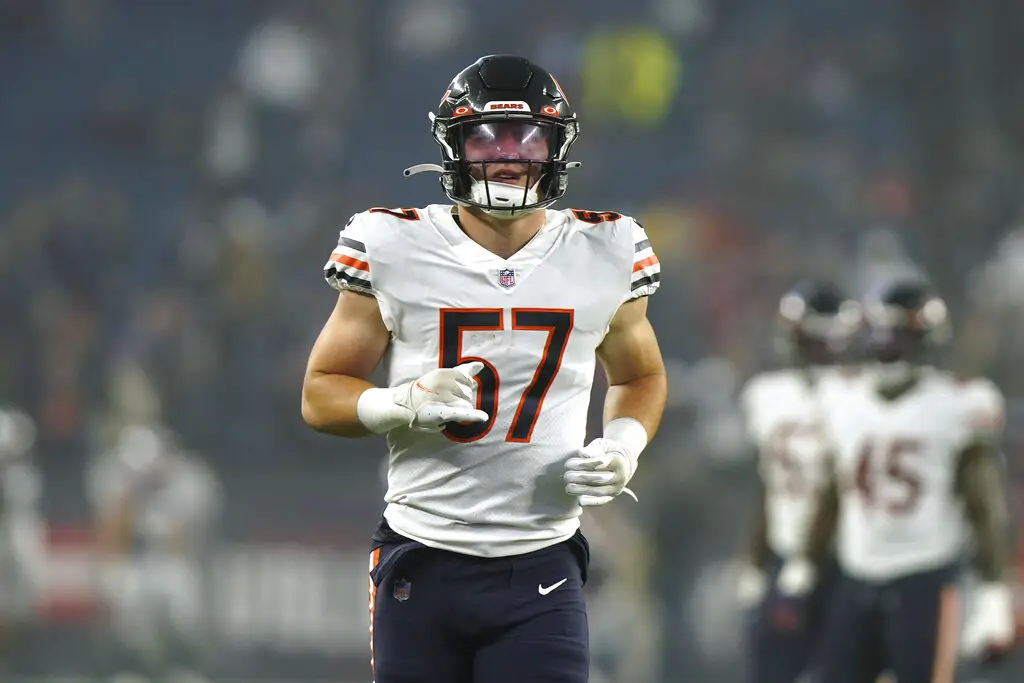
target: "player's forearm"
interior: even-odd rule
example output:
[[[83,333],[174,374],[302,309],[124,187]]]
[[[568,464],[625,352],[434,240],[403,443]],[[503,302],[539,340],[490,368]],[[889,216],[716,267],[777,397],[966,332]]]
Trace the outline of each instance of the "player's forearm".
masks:
[[[667,380],[664,372],[656,372],[639,377],[624,383],[610,386],[607,391],[604,407],[604,423],[607,424],[618,418],[631,418],[636,420],[646,429],[648,441],[653,437],[660,423],[667,396]]]
[[[373,384],[363,379],[347,376],[313,372],[307,376],[303,386],[301,408],[304,421],[313,429],[320,432],[350,438],[365,437],[373,434],[360,420],[358,412],[359,397],[368,389],[374,388]]]
[[[105,559],[122,557],[130,554],[133,510],[131,502],[123,501],[102,513],[98,521],[98,527],[96,537],[96,547],[98,555]]]
[[[1006,512],[1000,475],[994,454],[980,446],[964,453],[961,457],[962,464],[958,473],[958,485],[964,504],[965,513],[974,535],[976,550],[975,564],[982,578],[987,581],[1000,581],[1006,579],[1011,551],[1009,539],[1006,532]]]
[[[765,487],[763,481],[759,479],[757,500],[754,515],[754,519],[751,525],[748,542],[748,563],[756,567],[763,567],[767,562],[769,553],[767,516]]]
[[[839,505],[839,495],[837,486],[833,481],[822,494],[819,500],[818,506],[809,530],[806,549],[806,555],[815,565],[820,567],[825,561],[830,553],[838,521]]]

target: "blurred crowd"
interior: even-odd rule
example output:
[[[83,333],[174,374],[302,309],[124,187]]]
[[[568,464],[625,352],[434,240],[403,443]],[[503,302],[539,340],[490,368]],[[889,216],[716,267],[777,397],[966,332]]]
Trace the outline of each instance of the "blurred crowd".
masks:
[[[437,159],[426,116],[452,75],[482,54],[512,52],[529,56],[556,74],[581,118],[580,169],[570,178],[569,206],[632,213],[645,225],[662,263],[663,283],[650,312],[671,371],[670,413],[638,476],[639,506],[618,505],[589,520],[608,564],[610,615],[627,603],[638,629],[632,657],[656,670],[727,676],[738,645],[734,617],[712,604],[728,582],[721,571],[740,546],[754,471],[734,403],[741,381],[773,361],[771,323],[778,297],[796,278],[828,275],[856,297],[890,275],[916,271],[929,277],[951,304],[957,339],[949,362],[958,370],[994,377],[1012,405],[1007,450],[1014,478],[1024,469],[1024,358],[1014,334],[1024,329],[1024,82],[1017,77],[1024,6],[1011,0],[776,0],[573,0],[503,3],[480,0],[176,0],[0,0],[0,321],[0,401],[28,412],[38,423],[38,457],[51,494],[44,500],[49,516],[69,521],[87,514],[81,468],[121,425],[149,421],[168,425],[190,449],[203,454],[225,482],[227,529],[252,529],[269,494],[254,470],[281,484],[275,497],[317,492],[290,520],[295,524],[343,509],[371,522],[381,507],[379,486],[335,496],[331,477],[343,464],[375,482],[381,443],[335,441],[309,433],[300,420],[298,400],[306,354],[333,302],[320,271],[346,218],[371,206],[416,206],[443,200],[441,189],[422,176],[404,181],[403,167]],[[1018,515],[1024,483],[1014,479]],[[595,643],[608,622],[595,618]]]

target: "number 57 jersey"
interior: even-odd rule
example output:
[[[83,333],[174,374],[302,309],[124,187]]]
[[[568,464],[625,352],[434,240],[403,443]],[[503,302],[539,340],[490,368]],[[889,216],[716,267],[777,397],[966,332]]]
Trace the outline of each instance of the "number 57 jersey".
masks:
[[[492,254],[464,234],[447,205],[433,205],[423,209],[374,209],[354,216],[345,227],[324,271],[331,286],[375,296],[392,339],[387,356],[389,386],[411,381],[438,367],[452,367],[475,359],[485,364],[478,376],[478,406],[491,416],[485,424],[451,424],[441,433],[422,433],[399,427],[387,434],[390,452],[385,517],[395,531],[429,546],[484,557],[527,553],[566,540],[578,529],[580,509],[575,498],[564,492],[564,463],[583,446],[597,351],[619,306],[628,300],[652,294],[659,285],[660,267],[642,228],[632,219],[613,212],[546,211],[542,230],[508,260]]]

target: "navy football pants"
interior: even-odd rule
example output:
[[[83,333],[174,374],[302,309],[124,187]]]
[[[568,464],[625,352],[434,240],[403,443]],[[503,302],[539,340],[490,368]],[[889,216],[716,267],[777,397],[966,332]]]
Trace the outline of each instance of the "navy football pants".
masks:
[[[811,595],[798,599],[781,596],[776,585],[783,562],[782,558],[772,557],[766,569],[769,588],[761,603],[752,610],[749,636],[751,657],[748,681],[752,683],[793,683],[806,671],[821,630],[823,612],[834,583],[835,567],[830,561],[822,569],[818,583]]]
[[[812,683],[873,683],[879,674],[888,671],[901,683],[953,683],[956,663],[956,647],[959,630],[959,566],[951,566],[898,578],[884,583],[864,582],[845,576],[841,577],[828,607],[825,628],[812,670]]]
[[[533,553],[503,558],[478,558],[429,548],[404,538],[382,525],[371,552],[370,611],[371,646],[374,683],[587,683],[589,670],[588,627],[582,589],[587,558],[586,542],[581,534],[563,543]]]

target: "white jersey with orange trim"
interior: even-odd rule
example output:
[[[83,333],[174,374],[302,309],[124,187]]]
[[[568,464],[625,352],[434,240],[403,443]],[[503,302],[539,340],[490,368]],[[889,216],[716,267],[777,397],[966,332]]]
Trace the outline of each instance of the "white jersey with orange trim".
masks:
[[[768,546],[779,557],[787,558],[802,552],[810,522],[815,512],[820,491],[827,482],[827,459],[828,445],[820,421],[818,394],[819,377],[843,377],[842,370],[830,368],[807,370],[791,368],[760,373],[751,378],[743,389],[741,402],[750,435],[758,448],[760,477],[764,483]]]
[[[612,212],[546,211],[543,228],[529,243],[507,260],[493,254],[469,238],[456,223],[449,205],[432,205],[422,209],[373,209],[350,218],[324,271],[330,285],[375,296],[392,339],[387,355],[389,386],[413,380],[433,369],[478,360],[486,365],[478,376],[478,405],[492,417],[486,424],[452,424],[442,433],[422,433],[399,427],[387,434],[390,452],[385,517],[395,531],[429,546],[477,556],[509,556],[533,551],[568,539],[577,531],[581,509],[575,498],[564,491],[564,462],[583,447],[596,357],[614,314],[625,301],[652,294],[659,286],[660,267],[644,231],[634,219]]]
[[[844,572],[864,580],[886,580],[951,564],[965,552],[968,530],[961,503],[955,491],[955,478],[960,454],[974,442],[998,438],[1003,422],[1004,398],[989,380],[959,380],[944,372],[927,367],[917,385],[890,402],[879,395],[869,375],[854,388],[835,386],[823,396],[823,412],[834,450],[836,474],[840,488],[840,513],[836,553]]]

